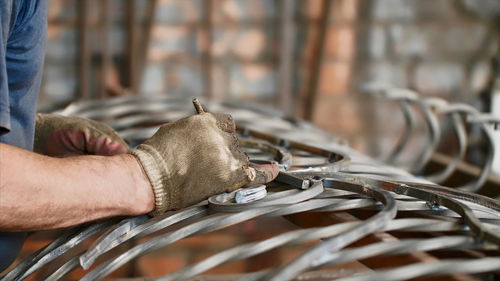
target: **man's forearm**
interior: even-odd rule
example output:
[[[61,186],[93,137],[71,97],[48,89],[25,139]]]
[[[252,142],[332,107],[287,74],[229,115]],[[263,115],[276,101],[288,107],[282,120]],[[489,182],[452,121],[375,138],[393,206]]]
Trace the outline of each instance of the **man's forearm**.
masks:
[[[120,215],[136,215],[150,212],[154,207],[154,197],[149,183],[138,162],[133,156],[126,154],[114,156],[83,156],[63,158],[56,158],[48,157],[0,143],[0,230],[18,231],[46,229],[64,227],[102,218]]]

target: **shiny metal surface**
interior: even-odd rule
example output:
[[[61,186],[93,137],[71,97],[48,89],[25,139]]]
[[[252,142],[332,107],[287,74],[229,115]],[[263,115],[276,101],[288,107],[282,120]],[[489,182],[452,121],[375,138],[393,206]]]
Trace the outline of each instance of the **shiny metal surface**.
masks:
[[[495,152],[495,146],[492,134],[493,128],[488,126],[493,123],[497,129],[500,118],[489,114],[481,113],[473,107],[467,104],[455,103],[449,103],[442,99],[434,98],[419,98],[418,93],[408,89],[403,89],[381,84],[369,85],[364,89],[366,93],[387,100],[396,102],[400,105],[406,124],[405,130],[403,135],[390,156],[386,161],[395,164],[397,159],[410,141],[412,132],[414,131],[417,121],[411,112],[414,107],[420,110],[429,133],[427,141],[423,151],[416,151],[417,158],[416,162],[411,164],[408,168],[412,172],[425,177],[429,180],[438,183],[444,182],[455,170],[459,162],[464,158],[466,150],[468,146],[467,134],[465,129],[467,124],[473,124],[479,127],[488,146],[488,150],[480,175],[475,179],[456,188],[463,190],[473,192],[477,191],[483,185],[491,171],[493,159]],[[457,139],[458,146],[458,150],[453,159],[447,165],[444,170],[436,174],[426,175],[421,172],[436,151],[441,138],[441,132],[439,124],[439,116],[442,115],[452,119],[453,125]]]
[[[100,280],[130,261],[185,238],[218,230],[256,218],[301,215],[328,216],[332,214],[347,214],[355,219],[280,233],[269,238],[242,244],[223,250],[175,272],[167,272],[156,280],[188,280],[225,263],[251,258],[263,253],[285,247],[318,241],[290,262],[256,272],[238,272],[240,280],[290,280],[314,270],[345,262],[369,258],[373,259],[422,252],[445,250],[455,258],[427,262],[415,262],[406,266],[355,272],[350,276],[340,280],[404,280],[410,278],[447,275],[457,273],[477,273],[488,274],[494,278],[500,270],[500,203],[493,199],[458,189],[444,187],[416,177],[400,168],[392,167],[358,153],[347,146],[340,139],[332,137],[306,123],[285,121],[279,114],[260,108],[202,101],[206,110],[231,113],[237,123],[242,147],[247,151],[253,161],[277,161],[283,173],[280,180],[267,185],[267,195],[262,199],[247,203],[234,203],[234,194],[216,195],[195,206],[153,218],[145,216],[111,220],[75,228],[25,260],[0,280],[23,280],[76,245],[100,233],[88,249],[75,254],[54,271],[45,276],[46,280],[58,280],[79,267],[87,270],[82,280]],[[194,113],[189,99],[158,97],[131,97],[99,101],[78,103],[67,108],[63,113],[88,117],[109,123],[133,146],[153,134],[160,124]],[[422,166],[435,149],[440,135],[435,124],[438,117],[454,118],[458,141],[465,137],[457,114],[477,115],[467,108],[429,100],[418,100],[414,92],[393,91],[387,97],[403,101],[405,109],[417,105],[428,114],[429,152],[423,152],[415,167]],[[102,255],[122,244],[146,236],[151,238],[102,261]],[[390,233],[394,235],[392,240],[352,246],[368,237],[375,237],[375,233]],[[454,159],[438,178],[446,178],[457,167]],[[397,238],[397,234],[414,235],[431,235],[427,238]],[[464,189],[473,190],[484,180],[482,176]],[[492,120],[481,117],[470,122],[482,122],[483,130],[491,130],[484,123]],[[406,141],[404,137],[392,155],[397,156]],[[471,251],[484,258],[463,256],[464,250]],[[461,159],[463,152],[461,146],[455,159]],[[366,217],[356,214],[369,213]]]

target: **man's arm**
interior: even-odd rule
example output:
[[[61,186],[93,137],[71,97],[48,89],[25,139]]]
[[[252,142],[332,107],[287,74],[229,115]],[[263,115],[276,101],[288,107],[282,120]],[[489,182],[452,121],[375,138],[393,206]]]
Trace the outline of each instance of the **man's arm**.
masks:
[[[154,195],[150,184],[139,163],[132,155],[124,154],[113,156],[82,156],[63,158],[54,158],[41,155],[5,144],[0,143],[0,229],[10,231],[24,231],[65,227],[93,220],[120,215],[136,215],[148,213],[154,209]]]

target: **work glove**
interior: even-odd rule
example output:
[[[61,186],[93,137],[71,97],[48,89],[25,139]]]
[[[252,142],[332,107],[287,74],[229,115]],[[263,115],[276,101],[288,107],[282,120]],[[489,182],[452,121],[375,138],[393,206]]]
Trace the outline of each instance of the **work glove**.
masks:
[[[164,125],[151,137],[131,152],[139,161],[152,186],[155,197],[155,208],[149,215],[159,215],[168,210],[179,209],[199,202],[213,195],[225,192],[229,192],[244,186],[251,186],[265,183],[274,179],[278,173],[278,167],[272,164],[268,165],[250,166],[248,155],[239,149],[239,142],[235,134],[235,124],[231,116],[226,114],[215,114],[204,112],[196,98],[193,102],[199,114]]]
[[[103,123],[79,117],[72,117],[53,114],[39,114],[36,115],[34,151],[41,154],[57,157],[63,157],[87,154],[100,155],[113,155],[127,153],[129,149],[128,145],[122,140],[112,128]]]

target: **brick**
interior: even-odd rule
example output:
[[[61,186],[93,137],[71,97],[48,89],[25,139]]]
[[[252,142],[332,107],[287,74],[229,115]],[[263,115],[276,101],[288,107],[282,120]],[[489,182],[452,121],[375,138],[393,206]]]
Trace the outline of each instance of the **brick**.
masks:
[[[356,54],[359,58],[376,59],[380,59],[384,57],[386,53],[386,33],[384,28],[380,25],[370,24],[372,25],[364,25],[358,28],[356,38]]]
[[[354,84],[359,87],[361,87],[366,84],[376,81],[386,83],[390,85],[401,87],[406,87],[408,83],[407,72],[406,66],[401,63],[396,63],[388,61],[377,61],[375,62],[369,62],[362,64],[358,65],[355,70],[354,80]]]
[[[406,22],[418,20],[439,19],[455,19],[459,16],[453,0],[372,0],[370,5],[361,5],[362,10],[361,13],[362,19],[365,16],[369,16],[376,21],[406,21]]]
[[[65,26],[49,25],[47,31],[47,38],[45,52],[45,57],[46,61],[50,62],[54,61],[59,62],[64,62],[73,63],[75,58],[77,54],[77,31],[73,28],[69,28]]]
[[[434,23],[421,25],[396,24],[389,26],[388,33],[390,39],[388,48],[396,57],[415,58],[439,58],[446,57],[450,59],[461,58],[456,56],[472,55],[476,55],[479,50],[485,50],[485,56],[488,52],[489,46],[484,44],[484,39],[488,36],[493,36],[488,33],[486,25],[476,24],[453,24]],[[493,39],[491,44],[495,44]]]
[[[168,65],[164,66],[166,70],[165,77],[165,85],[166,89],[163,89],[163,94],[166,90],[169,94],[181,93],[184,95],[193,95],[191,96],[201,95],[204,91],[204,87],[202,74],[200,68],[199,62],[192,63],[188,61],[180,64],[176,64]]]
[[[235,55],[244,60],[254,60],[263,53],[266,45],[266,33],[261,29],[255,28],[251,28],[238,33],[238,35],[235,41],[231,46],[231,50]]]
[[[278,249],[279,251],[279,260],[280,264],[288,264],[312,247],[319,242],[317,241],[311,241],[307,242],[304,242],[300,244],[296,245],[286,245]]]
[[[358,104],[353,98],[319,97],[321,98],[318,98],[313,111],[313,123],[319,127],[327,130],[338,135],[349,139],[351,136],[359,134],[363,123],[361,112],[360,113]]]
[[[342,60],[347,60],[351,59],[354,55],[355,47],[355,33],[354,26],[350,25],[345,25],[341,26],[331,25],[328,29],[326,37],[325,56],[331,58]]]
[[[321,14],[321,3],[325,0],[311,0],[307,1],[296,1],[296,8],[299,18],[314,19],[316,20],[320,18]]]
[[[40,274],[34,273],[35,274],[31,275],[25,279],[23,280],[30,281],[36,281],[41,279],[42,277],[41,278]]]
[[[212,87],[213,93],[212,91],[213,98],[217,100],[221,100],[227,97],[229,93],[229,74],[227,68],[226,68],[222,65],[218,63],[214,63],[212,67]],[[204,79],[208,79],[205,76]]]
[[[98,264],[94,264],[93,266],[86,271],[79,267],[71,272],[62,279],[70,281],[75,280],[79,280],[87,273],[94,269],[98,266]],[[129,275],[129,269],[128,264],[117,269],[111,273],[106,276],[109,278],[113,278],[128,277]]]
[[[148,93],[157,93],[165,90],[166,85],[165,84],[165,70],[162,65],[158,64],[149,63],[145,68],[144,75],[142,80],[142,84],[141,88],[143,92]]]
[[[213,4],[214,7],[218,7],[214,11],[213,17],[214,21],[219,22],[226,22],[243,21],[262,20],[276,17],[277,12],[276,7],[273,1],[259,0],[249,1],[227,0],[216,0]]]
[[[56,230],[52,230],[48,231],[42,231],[36,232],[28,236],[23,245],[21,252],[22,256],[27,256],[39,250],[49,244],[60,235],[62,234],[62,231]]]
[[[396,24],[389,27],[388,31],[388,35],[390,39],[390,43],[388,47],[393,54],[397,57],[423,57],[430,53],[432,41],[430,39],[430,35],[428,35],[434,31],[432,30],[424,30],[420,27],[409,25]]]
[[[201,15],[200,8],[201,5],[195,1],[190,0],[184,1],[176,1],[162,0],[158,1],[156,10],[155,15],[155,21],[163,23],[187,23],[196,21],[201,19]]]
[[[478,52],[478,50],[482,50],[485,48],[484,41],[486,37],[495,36],[487,31],[487,25],[476,23],[475,24],[469,23],[467,24],[457,24],[450,26],[443,25],[436,31],[434,45],[442,49],[443,54],[448,53],[455,55],[467,54],[475,56]]]
[[[225,233],[225,231],[222,233],[219,232],[215,233],[209,233],[186,238],[179,241],[172,245],[176,247],[198,248],[209,249],[223,249],[231,247],[238,244],[240,241],[239,235],[230,233]]]
[[[357,0],[332,0],[330,14],[330,20],[333,22],[351,22],[356,20],[358,11],[359,1]]]
[[[267,251],[258,255],[250,257],[247,260],[247,266],[246,270],[247,272],[251,272],[268,269],[268,268],[275,267],[280,265],[281,256],[279,250],[280,249],[272,249],[274,250]]]
[[[374,20],[379,21],[389,21],[414,20],[417,18],[414,1],[410,0],[373,0],[371,5],[366,5],[369,10],[363,13],[370,13]]]
[[[157,62],[179,55],[196,55],[199,53],[197,47],[199,43],[198,42],[197,34],[194,29],[184,26],[165,26],[157,24],[153,26],[151,33],[151,43],[150,48],[148,51],[148,59]]]
[[[48,6],[47,17],[49,21],[68,21],[76,19],[76,9],[77,5],[75,0],[51,0]]]
[[[342,22],[351,22],[355,20],[357,15],[357,9],[359,1],[355,0],[330,0],[331,2],[329,14],[330,21],[335,23]],[[298,18],[302,19],[315,20],[319,20],[321,16],[322,12],[322,3],[325,0],[310,0],[306,1],[296,1],[296,6],[297,14]]]
[[[239,260],[223,264],[209,270],[203,273],[204,274],[222,274],[241,273],[246,272],[246,268],[247,268],[246,264],[247,260]],[[218,253],[218,251],[204,251],[196,254],[193,258],[192,263],[196,263],[205,259],[213,255]]]
[[[187,265],[186,257],[179,255],[172,254],[167,256],[166,254],[160,255],[157,254],[153,255],[149,254],[142,257],[138,259],[137,263],[140,276],[151,277],[159,277],[167,274],[181,269]]]
[[[262,98],[271,97],[276,92],[277,82],[277,70],[269,65],[265,64],[254,64],[249,63],[245,64],[235,64],[230,67],[230,91],[233,97],[243,98],[248,97],[253,97]]]
[[[457,4],[455,0],[412,0],[419,20],[430,20],[451,21],[460,21],[462,15],[460,9],[457,8]]]
[[[297,62],[303,62],[311,65],[311,59],[315,57],[316,53],[314,47],[318,40],[319,30],[311,25],[301,25],[297,27],[297,31],[296,40],[297,38],[296,47],[294,50],[294,56]]]
[[[357,272],[369,270],[370,269],[358,261],[351,261],[349,262],[344,262],[336,264],[321,267],[321,270],[327,270],[331,276],[334,272],[338,274],[338,277],[347,276],[351,275],[355,272]],[[281,264],[288,264],[314,246],[316,242],[309,242],[298,245],[287,246],[280,248],[280,252]],[[303,279],[308,279],[307,277]]]
[[[68,64],[46,63],[44,69],[44,82],[41,87],[41,91],[40,96],[46,100],[50,101],[53,105],[57,103],[63,103],[73,99],[73,95],[77,86],[76,71],[75,65]]]
[[[463,67],[459,64],[454,62],[423,62],[416,67],[414,80],[415,88],[423,94],[430,95],[434,95],[444,97],[454,94],[456,99],[457,91],[461,90],[461,89],[465,76]]]
[[[232,28],[214,28],[213,33],[212,39],[211,52],[214,57],[220,57],[229,56],[232,45],[236,36],[236,31]]]
[[[324,62],[321,67],[320,79],[318,89],[320,95],[331,96],[335,96],[342,95],[348,92],[349,83],[351,78],[351,67],[350,63],[342,62]]]
[[[211,51],[214,57],[218,59],[225,60],[235,57],[234,59],[246,61],[254,61],[268,59],[274,55],[277,37],[276,34],[276,29],[271,27],[269,24],[263,24],[256,22],[257,23],[239,27],[223,27],[215,26],[213,31]]]
[[[248,240],[255,241],[260,241],[286,232],[295,230],[299,229],[297,226],[288,220],[282,217],[274,217],[270,218],[260,218],[255,220],[253,224],[249,224],[246,228],[244,233]]]

